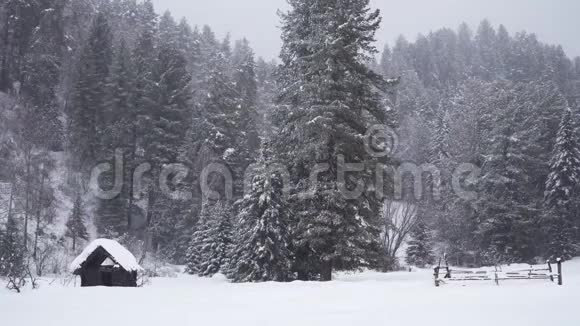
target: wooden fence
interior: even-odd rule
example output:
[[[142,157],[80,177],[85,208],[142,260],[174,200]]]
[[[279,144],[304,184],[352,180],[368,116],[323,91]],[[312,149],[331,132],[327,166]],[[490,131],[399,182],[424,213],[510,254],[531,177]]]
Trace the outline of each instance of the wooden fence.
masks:
[[[552,282],[556,281],[559,286],[563,285],[562,266],[562,260],[558,258],[556,264],[558,269],[554,271],[552,261],[547,261],[547,267],[539,266],[531,266],[526,269],[503,271],[501,267],[496,266],[494,270],[468,270],[454,269],[450,267],[445,258],[445,266],[442,266],[440,261],[438,266],[434,268],[434,280],[437,287],[448,282],[492,281],[499,285],[500,281],[521,280],[548,280]]]

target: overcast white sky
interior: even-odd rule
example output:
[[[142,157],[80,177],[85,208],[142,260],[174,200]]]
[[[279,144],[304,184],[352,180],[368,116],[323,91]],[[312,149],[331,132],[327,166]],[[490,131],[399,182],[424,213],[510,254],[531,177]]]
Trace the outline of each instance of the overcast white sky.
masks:
[[[580,56],[580,0],[574,0],[371,0],[372,6],[381,9],[383,16],[383,26],[377,37],[379,42],[378,46],[381,50],[385,42],[392,43],[397,36],[401,34],[412,40],[420,33],[426,34],[430,31],[443,27],[455,27],[465,21],[475,30],[480,21],[487,17],[494,25],[504,24],[512,34],[518,31],[525,30],[536,33],[543,42],[562,44],[569,56]],[[192,25],[210,25],[220,37],[230,32],[234,40],[245,36],[251,43],[257,54],[268,59],[277,58],[280,46],[279,18],[276,13],[278,9],[287,8],[286,0],[153,0],[158,11],[170,10],[176,18],[186,17]]]

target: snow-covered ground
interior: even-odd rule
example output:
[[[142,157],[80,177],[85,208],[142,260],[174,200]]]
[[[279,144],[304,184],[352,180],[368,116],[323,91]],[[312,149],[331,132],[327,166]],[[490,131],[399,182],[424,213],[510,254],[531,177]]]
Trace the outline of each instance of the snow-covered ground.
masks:
[[[10,326],[74,326],[78,325],[89,326],[116,325],[130,326],[217,325],[255,326],[259,325],[294,326],[321,325],[345,326],[380,325],[422,326],[426,325],[465,326],[491,325],[530,326],[580,326],[580,312],[576,310],[580,301],[580,259],[564,264],[564,286],[560,287],[547,281],[509,281],[497,286],[490,282],[445,285],[439,288],[434,287],[430,270],[384,274],[371,272],[339,276],[336,281],[325,283],[309,283],[297,282],[286,284],[231,284],[220,278],[204,279],[182,275],[177,278],[154,279],[149,286],[134,289],[114,288],[79,288],[44,284],[40,290],[16,294],[0,289],[0,324]]]

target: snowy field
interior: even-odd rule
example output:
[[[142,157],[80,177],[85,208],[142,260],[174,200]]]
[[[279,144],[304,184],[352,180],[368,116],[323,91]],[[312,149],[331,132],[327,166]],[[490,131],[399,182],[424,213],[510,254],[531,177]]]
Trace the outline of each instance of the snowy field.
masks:
[[[430,270],[384,274],[370,272],[352,275],[339,275],[337,280],[329,283],[249,284],[230,284],[222,279],[203,279],[182,275],[177,278],[155,279],[147,287],[134,289],[112,288],[78,288],[44,284],[40,290],[16,294],[0,289],[0,325],[13,326],[100,326],[105,325],[142,326],[229,325],[243,326],[271,325],[282,326],[331,325],[335,326],[386,325],[421,326],[425,325],[468,326],[490,325],[531,326],[580,326],[580,312],[576,310],[580,301],[580,258],[564,265],[564,286],[560,287],[547,281],[517,281],[503,282],[499,287],[490,282],[446,285],[439,288],[434,287]]]

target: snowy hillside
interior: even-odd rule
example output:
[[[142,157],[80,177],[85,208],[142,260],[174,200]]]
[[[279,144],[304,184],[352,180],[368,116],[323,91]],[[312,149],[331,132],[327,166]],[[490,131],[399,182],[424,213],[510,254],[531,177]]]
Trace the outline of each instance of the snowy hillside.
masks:
[[[473,326],[506,325],[506,319],[513,326],[549,325],[578,326],[578,317],[573,313],[580,296],[580,258],[564,265],[564,286],[560,287],[547,281],[515,281],[502,283],[499,287],[490,282],[450,285],[434,288],[430,270],[410,273],[405,272],[386,274],[370,272],[352,275],[340,275],[335,282],[323,283],[296,282],[285,284],[270,283],[258,284],[232,284],[218,277],[206,279],[182,275],[177,278],[155,279],[147,287],[134,289],[65,287],[45,284],[39,291],[29,291],[20,296],[0,289],[0,310],[3,325],[23,325],[70,326],[74,325],[99,326],[106,320],[111,320],[117,325],[157,326],[162,325],[249,325],[303,326],[314,325],[395,325],[416,326],[433,325],[460,326],[469,325]]]

